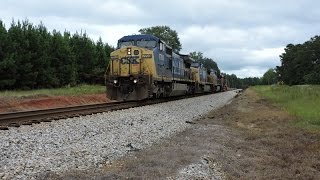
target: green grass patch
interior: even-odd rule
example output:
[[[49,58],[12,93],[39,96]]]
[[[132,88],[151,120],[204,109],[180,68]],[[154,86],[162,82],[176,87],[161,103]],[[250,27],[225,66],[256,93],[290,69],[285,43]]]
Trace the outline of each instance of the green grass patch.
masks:
[[[80,86],[72,87],[68,87],[52,89],[41,89],[37,90],[17,91],[0,91],[0,97],[28,97],[47,96],[65,96],[78,95],[91,94],[104,93],[105,91],[105,86],[99,85],[78,85]]]
[[[251,88],[264,97],[268,99],[275,104],[283,108],[291,114],[297,116],[298,120],[295,124],[300,127],[305,128],[311,130],[320,130],[320,85],[311,85],[289,86],[281,86],[273,85],[271,86],[256,86]]]

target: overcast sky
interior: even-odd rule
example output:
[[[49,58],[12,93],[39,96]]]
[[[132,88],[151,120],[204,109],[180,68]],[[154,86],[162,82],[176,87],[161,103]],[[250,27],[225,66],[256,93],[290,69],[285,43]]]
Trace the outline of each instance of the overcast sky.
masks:
[[[251,77],[262,76],[265,71],[280,64],[279,56],[288,43],[301,43],[320,33],[320,2],[308,0],[271,0],[265,1],[243,0],[163,0],[159,1],[145,0],[56,0],[0,0],[0,19],[9,27],[13,18],[17,20],[29,19],[32,23],[37,24],[42,21],[49,30],[56,29],[62,31],[67,30],[73,33],[77,31],[86,31],[92,39],[97,40],[100,35],[103,41],[114,46],[119,38],[126,35],[137,34],[140,28],[162,25],[167,25],[178,32],[182,46],[182,53],[188,53],[192,51],[202,51],[206,57],[214,59],[222,71],[230,74],[234,73],[239,77]]]

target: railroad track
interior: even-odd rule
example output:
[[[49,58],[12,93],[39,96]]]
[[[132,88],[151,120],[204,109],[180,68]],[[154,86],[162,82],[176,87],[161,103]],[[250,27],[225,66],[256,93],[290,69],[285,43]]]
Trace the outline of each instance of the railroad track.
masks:
[[[133,101],[119,102],[107,103],[76,106],[59,108],[28,111],[17,112],[0,114],[0,130],[8,130],[8,127],[19,127],[22,125],[30,125],[42,122],[50,122],[54,120],[64,119],[73,117],[77,117],[87,115],[98,113],[111,111],[125,109],[142,106],[154,104],[176,100],[186,98],[182,96],[173,97],[158,99],[151,99],[140,101]],[[187,96],[188,98],[196,96]]]

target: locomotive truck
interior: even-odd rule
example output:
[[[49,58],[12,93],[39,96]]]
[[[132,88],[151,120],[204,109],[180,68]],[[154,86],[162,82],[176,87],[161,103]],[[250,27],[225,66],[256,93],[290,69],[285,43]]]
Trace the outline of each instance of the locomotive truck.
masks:
[[[194,61],[190,56],[180,54],[173,52],[172,48],[160,39],[152,35],[135,35],[125,36],[118,40],[117,49],[111,53],[111,59],[108,66],[106,74],[106,78],[107,98],[114,100],[140,100],[150,98],[156,98],[172,96],[210,92],[214,92],[219,89],[218,79],[216,74],[213,72],[209,73],[201,64]]]

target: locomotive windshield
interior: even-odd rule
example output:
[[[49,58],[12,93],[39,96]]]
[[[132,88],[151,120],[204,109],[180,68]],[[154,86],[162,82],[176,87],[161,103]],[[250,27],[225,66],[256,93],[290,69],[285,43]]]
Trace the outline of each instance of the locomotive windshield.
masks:
[[[137,41],[137,46],[140,47],[151,48],[155,48],[157,44],[157,42],[155,41]]]
[[[119,42],[118,48],[122,48],[128,46],[135,46],[147,48],[155,48],[157,46],[157,42],[155,41],[138,40],[139,41],[131,41]]]
[[[191,64],[191,67],[199,68],[201,66],[200,63],[196,62],[195,62]]]
[[[118,47],[120,48],[128,46],[133,46],[134,45],[134,41],[130,41],[126,42],[120,42]]]

